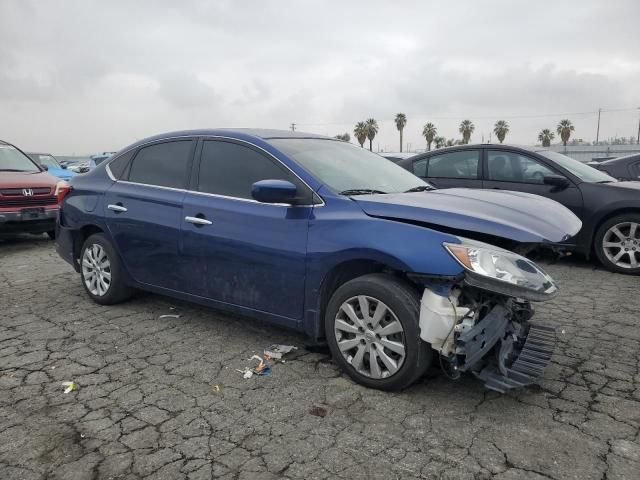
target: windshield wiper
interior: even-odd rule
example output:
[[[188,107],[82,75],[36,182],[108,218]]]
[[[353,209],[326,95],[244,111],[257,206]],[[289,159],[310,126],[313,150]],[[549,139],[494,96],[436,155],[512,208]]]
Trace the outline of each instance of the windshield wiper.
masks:
[[[4,169],[0,168],[0,171],[17,172],[27,172],[30,170],[13,169]]]
[[[357,195],[378,194],[386,194],[387,192],[382,191],[374,189],[350,189],[339,192],[340,195],[344,195],[351,196]]]
[[[420,185],[407,190],[403,193],[421,192],[426,191],[435,190],[434,186],[428,185]]]

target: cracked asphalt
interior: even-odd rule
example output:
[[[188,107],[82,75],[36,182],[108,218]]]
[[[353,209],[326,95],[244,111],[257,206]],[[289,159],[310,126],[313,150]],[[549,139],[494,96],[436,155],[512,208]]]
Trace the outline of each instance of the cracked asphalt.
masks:
[[[640,479],[640,278],[613,274],[571,257],[543,265],[559,283],[562,291],[555,300],[537,306],[536,321],[558,329],[558,349],[540,385],[505,395],[485,391],[480,382],[469,376],[452,382],[435,370],[408,391],[390,394],[360,387],[341,374],[326,354],[305,350],[302,335],[147,293],[117,307],[103,307],[92,303],[84,293],[78,275],[55,254],[51,241],[27,235],[0,240],[0,479],[209,479],[331,478],[556,479]],[[249,365],[248,358],[274,343],[294,344],[301,348],[273,367],[271,376],[246,379],[237,370]],[[75,381],[77,389],[65,395],[63,381]],[[180,314],[180,318],[158,318],[164,314]]]

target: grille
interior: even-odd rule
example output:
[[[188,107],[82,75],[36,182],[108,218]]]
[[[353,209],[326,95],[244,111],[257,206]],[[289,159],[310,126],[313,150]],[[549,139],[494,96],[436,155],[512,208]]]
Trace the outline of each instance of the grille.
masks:
[[[20,198],[0,198],[0,207],[9,207],[16,206],[20,207],[25,206],[31,206],[52,205],[57,204],[57,197],[22,197]]]
[[[5,196],[23,196],[23,191],[22,193],[23,188],[32,190],[34,195],[47,195],[51,193],[51,188],[47,187],[39,187],[35,188],[27,187],[19,187],[21,188],[16,188],[0,189],[0,195]]]

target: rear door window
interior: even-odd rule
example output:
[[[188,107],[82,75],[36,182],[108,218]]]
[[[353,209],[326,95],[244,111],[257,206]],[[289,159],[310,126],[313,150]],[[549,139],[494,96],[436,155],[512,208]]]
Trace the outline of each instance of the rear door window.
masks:
[[[478,170],[480,162],[480,150],[462,150],[464,151],[451,152],[431,157],[428,164],[427,175],[430,178],[442,178],[465,179],[475,180],[478,179]]]
[[[422,177],[426,177],[427,175],[427,167],[429,160],[428,156],[427,158],[421,159],[418,160],[413,163],[413,173],[417,176]]]
[[[141,148],[133,160],[129,173],[128,180],[132,182],[151,185],[175,188],[185,188],[193,143],[192,139],[159,143]]]
[[[123,154],[111,161],[108,165],[109,169],[114,177],[117,179],[121,179],[125,177],[125,173],[134,154],[135,154],[136,150],[135,149]]]

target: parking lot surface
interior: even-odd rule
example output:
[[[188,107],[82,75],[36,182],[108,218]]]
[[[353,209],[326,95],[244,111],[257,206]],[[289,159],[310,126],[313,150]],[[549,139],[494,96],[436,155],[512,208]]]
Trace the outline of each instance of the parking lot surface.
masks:
[[[640,471],[640,278],[611,274],[581,260],[565,259],[544,266],[560,284],[561,294],[553,301],[537,306],[536,322],[557,328],[558,348],[540,385],[504,395],[486,391],[472,376],[451,382],[435,369],[422,382],[402,393],[385,393],[360,387],[341,374],[326,354],[305,350],[302,335],[147,293],[113,308],[96,305],[84,294],[78,275],[54,253],[52,241],[26,235],[0,240],[0,478],[4,480],[52,478],[71,479],[111,478],[204,479],[215,477],[241,479],[298,478],[356,478],[639,479]],[[252,364],[248,359],[275,342],[301,347],[273,367],[269,376],[244,379],[239,371]],[[76,389],[65,395],[63,382],[74,381]],[[158,318],[165,314],[177,314],[180,318]]]

